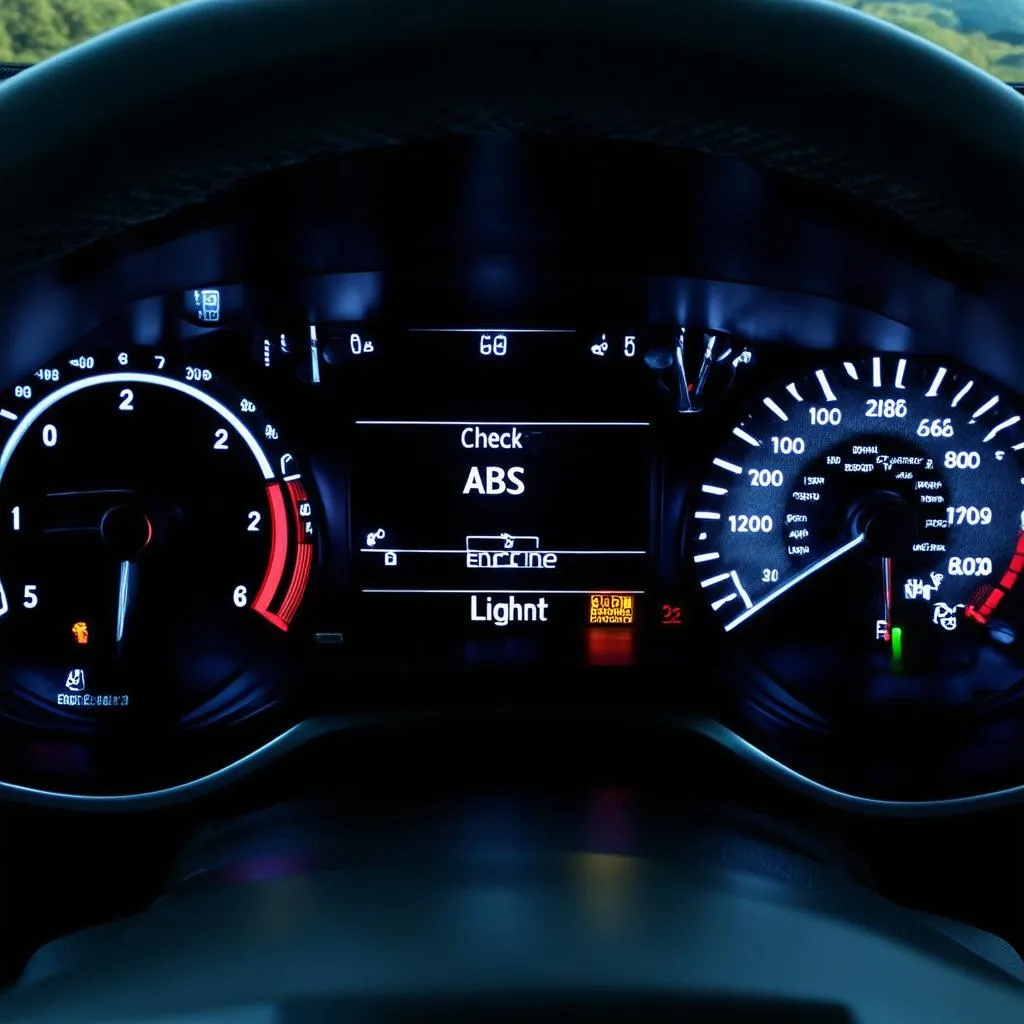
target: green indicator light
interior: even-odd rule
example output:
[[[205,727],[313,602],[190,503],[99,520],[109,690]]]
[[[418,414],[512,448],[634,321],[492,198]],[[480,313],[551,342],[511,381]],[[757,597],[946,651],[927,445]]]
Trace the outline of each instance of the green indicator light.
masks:
[[[903,658],[902,643],[902,627],[893,627],[891,631],[892,653],[892,666],[894,670],[899,671],[902,669]]]

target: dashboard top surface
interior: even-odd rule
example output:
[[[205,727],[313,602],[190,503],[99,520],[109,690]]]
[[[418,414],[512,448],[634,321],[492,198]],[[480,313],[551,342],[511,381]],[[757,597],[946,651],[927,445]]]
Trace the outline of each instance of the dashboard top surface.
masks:
[[[445,137],[500,133],[610,137],[740,156],[895,212],[943,245],[955,244],[980,263],[1020,269],[1015,178],[1019,177],[1021,99],[991,77],[933,46],[844,7],[801,0],[737,0],[681,6],[664,0],[605,4],[598,14],[583,0],[492,3],[486,15],[466,0],[450,0],[413,11],[404,3],[317,0],[249,5],[233,0],[204,0],[134,23],[15,77],[6,93],[4,133],[22,140],[3,155],[10,164],[3,268],[30,265],[211,197],[233,182],[322,153]],[[187,136],[197,102],[220,127],[198,155],[168,146],[167,139]],[[530,77],[488,74],[496,59],[510,67],[531,64]],[[74,193],[60,187],[61,166],[77,167]],[[86,158],[93,146],[111,155],[102,171]],[[63,110],[77,131],[63,132],[49,112]],[[571,64],[564,59],[567,44],[582,39]],[[128,79],[134,84],[128,93],[111,86]],[[191,60],[176,60],[185,47]]]

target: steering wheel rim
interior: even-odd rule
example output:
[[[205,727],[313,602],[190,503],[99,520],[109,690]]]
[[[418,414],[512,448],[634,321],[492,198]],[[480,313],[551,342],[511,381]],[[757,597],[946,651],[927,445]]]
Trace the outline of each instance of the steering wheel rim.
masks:
[[[0,96],[0,137],[19,141],[0,152],[1,277],[206,199],[234,181],[327,152],[481,132],[582,135],[632,140],[732,155],[828,185],[897,214],[930,237],[1010,270],[1024,269],[1024,205],[1018,185],[1024,166],[1024,99],[983,72],[916,37],[845,7],[813,0],[613,0],[595,6],[588,0],[440,0],[422,5],[400,0],[197,0],[122,28],[29,70],[5,85]]]

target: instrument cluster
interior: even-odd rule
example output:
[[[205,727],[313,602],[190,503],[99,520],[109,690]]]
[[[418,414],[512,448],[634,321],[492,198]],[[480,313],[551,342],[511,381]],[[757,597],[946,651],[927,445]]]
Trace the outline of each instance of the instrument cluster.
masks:
[[[164,330],[142,342],[113,321],[0,394],[0,694],[0,779],[8,786],[97,798],[169,791],[228,768],[301,723],[340,715],[597,705],[669,719],[696,714],[725,724],[769,757],[828,785],[869,796],[948,798],[980,791],[986,778],[1006,778],[1023,674],[1024,422],[1010,390],[953,360],[859,347],[824,352],[690,322],[430,323],[265,312],[246,287],[200,287],[158,298]]]

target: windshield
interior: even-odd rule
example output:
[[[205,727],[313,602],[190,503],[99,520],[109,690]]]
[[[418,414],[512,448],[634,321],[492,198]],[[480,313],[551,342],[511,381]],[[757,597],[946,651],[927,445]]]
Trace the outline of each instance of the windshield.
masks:
[[[915,33],[955,53],[1004,81],[1024,81],[1024,0],[905,0],[901,2],[881,2],[877,0],[830,0],[853,7]],[[36,62],[125,22],[189,0],[0,0],[0,61]]]
[[[906,29],[958,55],[1004,81],[1024,82],[1024,0],[951,0],[888,2],[876,0],[836,0],[842,3]]]
[[[177,5],[186,0],[0,0],[0,61],[21,63],[39,61],[119,25],[157,11]]]

